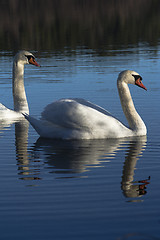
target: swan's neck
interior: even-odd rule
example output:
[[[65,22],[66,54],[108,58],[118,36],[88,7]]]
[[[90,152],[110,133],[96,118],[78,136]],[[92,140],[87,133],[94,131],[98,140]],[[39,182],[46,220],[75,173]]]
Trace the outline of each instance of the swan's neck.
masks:
[[[14,109],[14,110],[18,112],[29,113],[29,110],[26,95],[24,85],[24,64],[21,63],[17,61],[14,61],[13,66],[13,80],[12,78],[13,91]]]
[[[134,106],[128,85],[124,82],[123,81],[119,81],[117,82],[119,94],[123,111],[127,119],[130,129],[135,132],[136,135],[146,135],[146,127],[143,121],[137,112]]]

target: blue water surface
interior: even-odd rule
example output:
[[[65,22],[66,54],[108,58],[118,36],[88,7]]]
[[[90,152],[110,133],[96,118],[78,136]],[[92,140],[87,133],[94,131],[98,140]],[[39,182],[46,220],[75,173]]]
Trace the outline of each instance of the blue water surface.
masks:
[[[52,52],[43,52],[38,55],[36,60],[41,64],[41,68],[30,66],[25,66],[25,84],[31,116],[39,118],[42,110],[49,103],[60,98],[73,97],[84,98],[108,110],[127,125],[126,120],[121,108],[116,85],[116,80],[119,72],[126,69],[136,70],[143,78],[143,83],[148,88],[147,92],[135,86],[130,86],[131,93],[137,110],[142,117],[148,129],[147,137],[141,137],[132,139],[67,141],[40,139],[37,133],[25,120],[20,122],[0,121],[0,190],[1,194],[0,201],[0,235],[2,240],[14,239],[18,240],[22,239],[47,240],[54,239],[58,240],[67,239],[86,240],[93,239],[126,240],[160,239],[160,206],[159,202],[160,196],[159,186],[160,178],[160,149],[159,136],[160,110],[159,106],[160,98],[160,48],[141,45],[122,50],[113,50],[101,56],[92,50],[83,49],[83,50],[66,51],[62,53]],[[0,52],[0,102],[13,109],[12,92],[12,65],[13,57],[11,52]]]

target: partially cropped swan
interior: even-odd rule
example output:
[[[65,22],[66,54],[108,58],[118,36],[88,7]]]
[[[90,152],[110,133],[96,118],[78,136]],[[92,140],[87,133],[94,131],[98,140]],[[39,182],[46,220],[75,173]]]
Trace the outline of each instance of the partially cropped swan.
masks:
[[[133,84],[138,86],[146,90],[145,86],[142,83],[142,79],[140,75],[134,71],[127,70],[120,73],[118,77],[117,84],[118,89],[121,102],[124,113],[128,121],[129,128],[124,125],[118,120],[114,117],[108,112],[102,108],[87,101],[82,99],[62,99],[47,105],[41,115],[42,117],[40,121],[28,115],[25,115],[28,120],[38,133],[41,137],[50,138],[73,139],[89,139],[112,138],[117,138],[133,136],[137,136],[146,135],[147,131],[144,123],[141,118],[136,111],[129,91],[128,84]]]
[[[33,54],[27,51],[24,51],[24,50],[17,53],[14,58],[13,65],[12,87],[13,91],[14,109],[14,110],[9,109],[2,104],[0,102],[0,119],[18,119],[24,117],[22,114],[23,113],[29,113],[29,110],[26,95],[24,85],[24,65],[27,64],[32,64],[36,66],[40,66],[35,60],[35,58]]]

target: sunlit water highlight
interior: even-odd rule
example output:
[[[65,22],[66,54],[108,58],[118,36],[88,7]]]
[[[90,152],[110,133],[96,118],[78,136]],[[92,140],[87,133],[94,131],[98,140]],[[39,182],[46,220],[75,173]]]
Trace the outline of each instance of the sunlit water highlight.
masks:
[[[86,50],[60,54],[50,53],[42,53],[37,61],[43,66],[39,69],[29,65],[25,69],[25,84],[31,115],[39,117],[45,105],[57,99],[68,97],[77,97],[84,98],[105,108],[126,123],[120,104],[116,87],[116,79],[119,72],[125,69],[133,69],[143,76],[144,85],[148,88],[147,92],[133,86],[130,87],[136,108],[146,124],[148,131],[148,136],[131,139],[107,140],[94,140],[72,141],[48,140],[40,139],[32,127],[25,121],[14,123],[1,121],[0,126],[0,189],[1,193],[0,204],[1,217],[0,221],[1,239],[8,239],[111,239],[121,240],[126,239],[160,239],[159,220],[160,209],[159,204],[160,195],[159,190],[160,163],[159,158],[160,153],[159,134],[160,96],[159,92],[160,88],[159,76],[160,70],[160,53],[159,48],[140,46],[141,47],[109,52],[104,56],[99,56],[92,51]],[[0,52],[0,60],[0,101],[8,107],[12,108],[11,74],[12,66],[12,57],[10,53]]]

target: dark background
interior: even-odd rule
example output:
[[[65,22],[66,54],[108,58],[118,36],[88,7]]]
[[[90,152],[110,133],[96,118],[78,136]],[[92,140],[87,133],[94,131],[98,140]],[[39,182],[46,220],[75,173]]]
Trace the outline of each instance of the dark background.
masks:
[[[160,37],[160,0],[94,0],[0,0],[0,50],[5,50],[16,51],[20,49],[33,49],[37,51],[49,51],[62,50],[66,48],[75,49],[78,47],[84,47],[94,49],[98,51],[104,51],[108,49],[115,49],[121,47],[126,47],[144,42],[153,45],[157,45]]]

